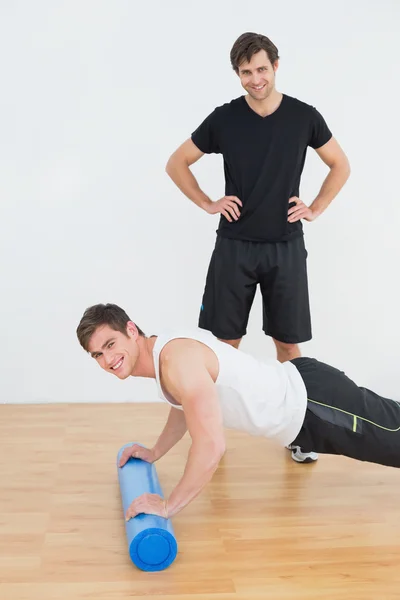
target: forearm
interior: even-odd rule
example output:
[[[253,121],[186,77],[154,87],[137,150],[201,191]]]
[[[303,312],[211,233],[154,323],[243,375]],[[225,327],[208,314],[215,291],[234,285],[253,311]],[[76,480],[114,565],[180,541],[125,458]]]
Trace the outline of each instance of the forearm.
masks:
[[[163,456],[182,439],[187,430],[186,419],[183,411],[171,407],[169,415],[165,426],[153,448],[153,451],[155,455],[155,460],[157,460]]]
[[[172,180],[185,196],[189,198],[191,201],[204,210],[212,203],[211,199],[202,191],[195,177],[186,163],[179,162],[179,163],[171,159],[167,165],[166,171]]]
[[[350,173],[350,168],[348,162],[344,161],[343,163],[340,163],[331,167],[330,171],[325,179],[318,195],[309,207],[316,216],[318,216],[325,211],[328,206],[337,195],[344,185],[349,177]]]
[[[183,476],[173,491],[168,499],[167,506],[167,512],[169,518],[180,511],[196,497],[212,478],[224,453],[225,449],[213,443],[207,444],[197,442],[191,446]]]

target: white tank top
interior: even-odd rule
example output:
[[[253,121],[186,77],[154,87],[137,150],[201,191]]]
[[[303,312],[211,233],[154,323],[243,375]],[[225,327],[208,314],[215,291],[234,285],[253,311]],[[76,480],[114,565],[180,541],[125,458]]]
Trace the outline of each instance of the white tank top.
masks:
[[[183,409],[180,405],[175,404],[164,395],[161,385],[159,364],[160,354],[164,346],[170,341],[177,338],[193,339],[203,343],[214,351],[219,362],[219,370],[216,385],[225,427],[246,432],[252,435],[270,437],[285,446],[293,442],[300,430],[304,420],[307,403],[307,391],[299,372],[291,362],[280,363],[276,360],[261,361],[246,353],[220,341],[208,331],[198,328],[191,330],[179,330],[159,335],[154,346],[153,355],[158,392],[161,399],[178,409]]]

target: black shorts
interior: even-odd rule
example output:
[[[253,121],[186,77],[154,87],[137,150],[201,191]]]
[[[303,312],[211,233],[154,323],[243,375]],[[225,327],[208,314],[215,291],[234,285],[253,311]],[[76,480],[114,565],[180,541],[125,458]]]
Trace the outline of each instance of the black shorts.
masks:
[[[299,343],[312,339],[306,262],[307,256],[303,235],[285,242],[255,242],[231,239],[218,236],[209,266],[199,319],[199,327],[210,331],[217,337],[225,340],[238,339],[246,334],[249,315],[258,284],[259,284],[263,302],[263,329],[265,333],[279,341],[287,343]]]
[[[308,400],[305,418],[301,429],[293,444],[300,446],[303,452],[314,452],[347,456],[354,459],[396,467],[400,467],[400,404],[396,401],[385,398],[366,388],[357,386],[344,372],[311,358],[302,357],[291,360],[301,374],[306,387]]]

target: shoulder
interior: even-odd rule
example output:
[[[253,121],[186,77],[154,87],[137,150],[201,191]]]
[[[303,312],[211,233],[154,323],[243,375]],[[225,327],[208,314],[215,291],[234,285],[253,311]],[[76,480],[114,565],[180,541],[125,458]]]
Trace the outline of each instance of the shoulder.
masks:
[[[308,116],[311,118],[317,113],[315,106],[312,105],[295,97],[290,96],[285,94],[284,99],[286,106],[286,108],[303,116]]]
[[[188,391],[195,388],[202,382],[211,378],[215,381],[218,374],[218,360],[213,350],[201,340],[188,337],[176,337],[167,342],[160,353],[160,369],[163,382],[168,388],[176,390],[177,386]]]
[[[204,350],[204,346],[199,342],[193,339],[183,338],[175,338],[167,343],[162,350],[160,356],[160,376],[164,389],[182,404],[184,398],[188,399],[197,395],[199,389],[203,387],[206,382],[211,382],[210,374]]]
[[[208,346],[206,341],[189,337],[176,337],[165,344],[160,354],[160,365],[163,370],[164,374],[168,373],[177,374],[199,372],[203,370],[208,370],[210,363],[210,358],[215,355],[214,351]]]
[[[198,341],[189,337],[179,337],[179,335],[168,341],[164,346],[160,354],[160,360],[162,365],[171,365],[176,366],[189,360],[194,356],[201,354],[201,348],[202,344]]]
[[[231,117],[237,113],[243,106],[243,102],[244,98],[245,97],[241,96],[228,102],[222,104],[215,107],[211,114],[209,116],[216,120],[223,120]]]

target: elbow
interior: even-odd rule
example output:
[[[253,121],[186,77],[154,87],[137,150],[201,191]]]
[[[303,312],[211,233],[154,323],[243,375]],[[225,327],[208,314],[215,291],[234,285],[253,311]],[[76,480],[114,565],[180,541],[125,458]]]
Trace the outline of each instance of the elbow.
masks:
[[[216,468],[223,457],[225,453],[226,449],[226,445],[225,440],[223,437],[222,439],[215,441],[213,445],[212,452],[212,460],[213,464]]]
[[[330,172],[335,175],[341,186],[345,184],[349,178],[351,173],[351,169],[350,164],[346,156],[344,158],[338,161],[333,162],[329,165]]]
[[[220,437],[222,438],[212,440],[204,441],[192,441],[191,451],[203,457],[204,464],[207,470],[214,472],[218,466],[219,463],[226,451],[226,446],[224,437]]]
[[[350,163],[346,155],[342,159],[332,166],[342,173],[342,176],[345,182],[349,178],[351,171]]]
[[[218,451],[219,461],[223,457],[226,451],[226,446],[225,439],[222,439],[218,446]]]
[[[165,171],[171,178],[171,175],[173,167],[173,157],[171,156],[167,162],[165,167]]]
[[[172,179],[183,172],[185,169],[189,168],[189,164],[186,158],[181,156],[175,153],[170,156],[167,162],[165,167],[165,171]]]
[[[349,162],[348,161],[347,172],[347,180],[350,176],[351,172],[351,167]]]
[[[165,172],[171,177],[176,170],[179,165],[179,158],[177,150],[170,155],[165,167]]]
[[[346,181],[350,176],[351,172],[351,168],[350,163],[347,157],[345,157],[343,168]]]

